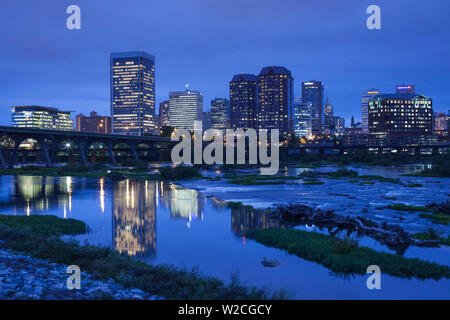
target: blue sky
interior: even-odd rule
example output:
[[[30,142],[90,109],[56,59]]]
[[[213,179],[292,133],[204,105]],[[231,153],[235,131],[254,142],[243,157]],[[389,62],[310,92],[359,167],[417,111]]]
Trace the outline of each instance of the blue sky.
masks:
[[[393,92],[396,84],[407,83],[416,84],[418,92],[432,97],[435,111],[446,111],[450,109],[450,4],[448,0],[316,0],[312,1],[300,0],[136,0],[119,1],[90,0],[53,1],[1,0],[0,5],[0,105],[3,115],[0,124],[10,125],[10,106],[36,104],[87,113],[95,109],[101,114],[109,114],[109,52],[143,50],[156,56],[156,104],[168,98],[168,91],[183,89],[187,81],[192,89],[203,91],[206,111],[214,97],[228,97],[228,83],[235,73],[259,73],[262,67],[269,65],[282,65],[291,70],[294,78],[294,94],[301,95],[301,81],[314,80],[324,81],[326,94],[338,114],[349,120],[353,114],[357,120],[361,118],[361,94],[367,89],[374,87],[384,92]],[[366,28],[366,8],[372,4],[380,5],[382,12],[382,29],[373,31]],[[74,3],[81,7],[81,30],[67,30],[66,25],[66,7]]]

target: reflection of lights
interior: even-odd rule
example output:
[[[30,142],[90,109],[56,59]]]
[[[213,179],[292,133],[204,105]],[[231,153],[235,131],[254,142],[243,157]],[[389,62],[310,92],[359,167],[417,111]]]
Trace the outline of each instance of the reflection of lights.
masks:
[[[104,213],[105,207],[105,197],[104,184],[104,180],[102,177],[99,181],[100,185],[100,201],[101,209],[102,213]]]
[[[66,181],[67,191],[69,194],[69,210],[71,213],[71,201],[72,185],[72,177],[66,177]]]
[[[27,216],[30,216],[30,210],[31,212],[30,206],[29,199],[25,200],[27,201],[27,209],[26,207]]]
[[[245,236],[242,237],[243,244],[245,247],[246,241],[246,240]]]
[[[130,194],[129,193],[129,181],[127,178],[126,183],[126,190],[125,194],[126,198],[126,206],[129,207]]]
[[[64,203],[64,219],[68,218],[67,217],[67,213],[66,206]]]

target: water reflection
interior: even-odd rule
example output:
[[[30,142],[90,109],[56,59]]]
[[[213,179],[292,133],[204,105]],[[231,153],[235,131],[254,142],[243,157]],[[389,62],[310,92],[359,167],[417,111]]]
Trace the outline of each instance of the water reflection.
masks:
[[[127,180],[118,182],[113,185],[113,204],[112,208],[113,214],[113,245],[114,249],[120,252],[124,252],[131,256],[136,256],[145,257],[156,253],[156,213],[155,194],[157,187],[154,183],[146,183]]]

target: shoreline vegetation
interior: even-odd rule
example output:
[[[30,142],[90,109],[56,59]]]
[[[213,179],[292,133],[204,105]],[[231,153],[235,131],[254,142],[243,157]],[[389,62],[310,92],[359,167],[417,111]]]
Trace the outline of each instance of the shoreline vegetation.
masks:
[[[348,237],[342,238],[334,237],[318,233],[291,229],[266,229],[262,230],[251,230],[246,233],[246,237],[250,238],[267,246],[278,248],[286,251],[291,254],[294,254],[303,259],[321,264],[338,275],[365,274],[368,266],[377,264],[384,273],[402,278],[435,279],[450,278],[450,267],[414,258],[407,258],[389,253],[381,252],[365,247],[359,247],[357,241]]]
[[[57,217],[36,215],[26,216],[0,216],[0,249],[2,247],[56,263],[61,263],[69,265],[78,265],[82,271],[91,274],[101,280],[113,279],[124,288],[134,287],[142,290],[147,293],[175,300],[182,299],[189,299],[193,300],[204,299],[232,300],[239,299],[249,300],[274,299],[288,299],[285,290],[270,290],[241,284],[236,275],[231,275],[231,281],[228,285],[216,278],[200,274],[197,269],[187,270],[171,265],[149,265],[108,248],[89,245],[81,245],[76,241],[62,241],[59,235],[72,235],[85,233],[86,226],[83,222],[73,219],[62,219]]]

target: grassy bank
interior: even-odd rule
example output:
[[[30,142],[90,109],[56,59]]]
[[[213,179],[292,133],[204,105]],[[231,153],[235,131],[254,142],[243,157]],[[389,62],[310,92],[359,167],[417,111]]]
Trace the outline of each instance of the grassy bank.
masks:
[[[380,252],[374,250],[366,247],[360,247],[349,241],[340,241],[330,236],[317,233],[296,230],[270,229],[264,230],[251,230],[245,235],[267,246],[279,248],[306,260],[316,262],[339,274],[366,274],[367,267],[371,265],[378,265],[383,273],[403,278],[435,279],[450,278],[450,267],[444,266],[414,258],[406,258],[388,253]]]
[[[411,237],[418,240],[439,240],[442,245],[445,245],[450,246],[450,236],[446,237],[448,238],[442,237],[440,236],[435,229],[431,228],[429,228],[427,232],[411,234]]]
[[[0,246],[14,250],[27,253],[35,257],[69,265],[77,265],[84,271],[92,274],[98,278],[104,280],[111,278],[124,287],[135,287],[147,292],[171,299],[280,299],[287,298],[283,291],[270,292],[263,288],[249,287],[240,284],[236,277],[232,277],[231,284],[225,284],[220,280],[202,275],[196,270],[185,270],[171,265],[149,265],[107,248],[85,245],[81,246],[76,242],[66,242],[59,239],[58,234],[65,234],[84,233],[85,228],[84,223],[71,219],[66,220],[55,217],[33,215],[29,217],[1,216],[0,227]]]
[[[275,176],[253,175],[246,175],[228,174],[223,176],[225,177],[223,178],[230,179],[226,182],[231,184],[248,185],[269,185],[292,184],[297,184],[293,182],[289,182],[289,180],[300,180],[300,177],[292,176]]]
[[[391,205],[388,205],[387,208],[394,210],[400,211],[415,212],[432,212],[431,208],[426,207],[422,206],[416,206],[401,204],[395,204]]]
[[[441,177],[450,178],[450,159],[449,161],[441,163],[439,163],[431,168],[432,169],[426,169],[418,173],[407,174],[407,176],[424,177]]]

